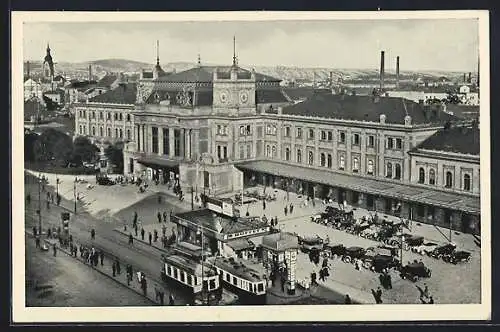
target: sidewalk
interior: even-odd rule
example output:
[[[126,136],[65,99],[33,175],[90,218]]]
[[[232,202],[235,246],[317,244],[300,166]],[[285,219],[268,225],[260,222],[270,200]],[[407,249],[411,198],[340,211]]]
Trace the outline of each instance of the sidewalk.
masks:
[[[168,292],[160,285],[150,280],[146,274],[146,278],[148,282],[147,293],[145,297],[135,274],[138,271],[134,271],[133,279],[128,286],[127,283],[126,266],[124,263],[121,267],[121,273],[113,277],[112,272],[112,262],[115,258],[110,257],[106,252],[103,263],[105,265],[101,265],[100,260],[98,266],[93,266],[86,263],[83,258],[80,257],[80,253],[78,251],[77,257],[72,256],[68,248],[63,248],[59,246],[59,242],[54,239],[43,239],[49,247],[49,251],[52,255],[53,251],[52,246],[56,243],[57,250],[57,254],[63,253],[68,256],[72,257],[76,260],[84,264],[119,283],[151,301],[152,304],[161,305],[159,300],[155,295],[155,288],[165,293],[164,305],[168,305]],[[32,232],[26,231],[29,236],[33,238]]]
[[[138,224],[138,232],[136,237],[135,231],[131,224],[127,224],[127,230],[125,231],[124,227],[118,227],[113,230],[117,232],[121,235],[124,236],[128,239],[129,235],[132,234],[134,241],[138,241],[143,243],[149,246],[149,233],[150,231],[153,237],[152,240],[151,247],[155,248],[161,251],[166,252],[166,248],[164,248],[161,240],[162,236],[162,227],[166,225],[166,236],[169,237],[174,230],[175,225],[169,222],[165,223],[157,223],[144,225]],[[156,229],[158,233],[158,238],[156,242],[154,240],[154,230]],[[144,228],[145,233],[143,241],[141,234],[141,228]]]

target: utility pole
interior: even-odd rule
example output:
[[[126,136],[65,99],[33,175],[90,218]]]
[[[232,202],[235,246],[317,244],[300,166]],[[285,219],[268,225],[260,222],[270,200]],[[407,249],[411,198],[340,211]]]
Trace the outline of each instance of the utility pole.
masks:
[[[452,240],[452,215],[450,215],[449,220],[449,241],[451,244]]]
[[[78,213],[77,212],[76,209],[77,211],[77,199],[76,184],[77,182],[75,177],[74,186],[74,214]]]
[[[42,223],[41,206],[41,178],[39,175],[38,182],[38,207],[39,225],[39,230],[40,236],[42,233]]]
[[[194,189],[192,185],[191,188],[191,209],[194,210]]]
[[[403,247],[405,239],[404,235],[402,235],[401,238],[401,243],[400,254],[401,266],[405,265],[403,263]]]
[[[59,195],[58,190],[59,182],[60,182],[58,177],[56,173],[56,197],[57,205],[59,205]]]

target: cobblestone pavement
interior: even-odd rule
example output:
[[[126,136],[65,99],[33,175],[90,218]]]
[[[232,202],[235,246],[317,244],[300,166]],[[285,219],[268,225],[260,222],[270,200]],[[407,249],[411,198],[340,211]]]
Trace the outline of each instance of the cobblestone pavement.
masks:
[[[60,252],[55,258],[51,251],[43,252],[35,248],[34,239],[26,236],[26,291],[26,306],[42,307],[47,306],[81,306],[151,306],[151,301],[124,287],[93,269]]]

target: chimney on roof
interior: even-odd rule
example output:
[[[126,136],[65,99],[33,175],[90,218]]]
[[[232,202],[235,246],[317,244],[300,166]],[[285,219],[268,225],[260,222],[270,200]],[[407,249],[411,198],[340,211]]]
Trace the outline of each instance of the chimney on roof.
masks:
[[[396,89],[399,89],[399,81],[400,71],[399,73],[400,69],[400,61],[399,63],[400,58],[398,55],[396,58]]]
[[[382,91],[384,87],[385,71],[385,51],[381,51],[380,62],[380,90]]]

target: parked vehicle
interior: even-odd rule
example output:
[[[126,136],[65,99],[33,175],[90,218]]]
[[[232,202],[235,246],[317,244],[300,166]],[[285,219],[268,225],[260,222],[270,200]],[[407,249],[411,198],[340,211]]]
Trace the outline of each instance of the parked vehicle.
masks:
[[[366,251],[365,249],[360,247],[355,246],[353,247],[346,248],[344,255],[342,259],[344,262],[349,263],[353,261],[355,259],[362,259],[365,255]]]
[[[471,258],[471,253],[466,251],[454,251],[449,257],[447,260],[449,262],[453,264],[456,264],[464,262],[469,262]]]
[[[115,181],[114,181],[106,175],[97,175],[96,178],[98,184],[101,185],[114,185],[115,183]]]
[[[363,258],[363,267],[379,273],[388,269],[399,266],[399,261],[394,258],[393,252],[391,248],[383,247],[371,247],[367,248],[365,254]]]
[[[450,257],[455,250],[456,249],[456,245],[452,243],[447,244],[436,247],[431,253],[430,256],[437,259],[443,259],[441,258],[447,259]]]
[[[301,250],[305,253],[309,252],[312,249],[323,250],[325,243],[325,242],[321,237],[317,236],[315,237],[299,237],[299,244],[301,248]]]
[[[406,250],[408,250],[414,247],[422,245],[424,242],[424,237],[410,234],[403,234],[405,241],[403,248]]]
[[[437,246],[438,248],[438,244],[433,242],[424,242],[424,243],[418,246],[412,247],[411,250],[416,253],[422,255],[429,255]]]
[[[343,244],[337,244],[333,245],[327,244],[324,246],[324,250],[328,253],[331,258],[334,258],[335,256],[339,257],[343,257],[345,255],[346,249]]]
[[[402,267],[400,273],[402,279],[408,279],[414,282],[415,282],[422,278],[427,278],[431,277],[431,270],[427,267],[426,267],[424,263],[420,262],[414,262]]]

